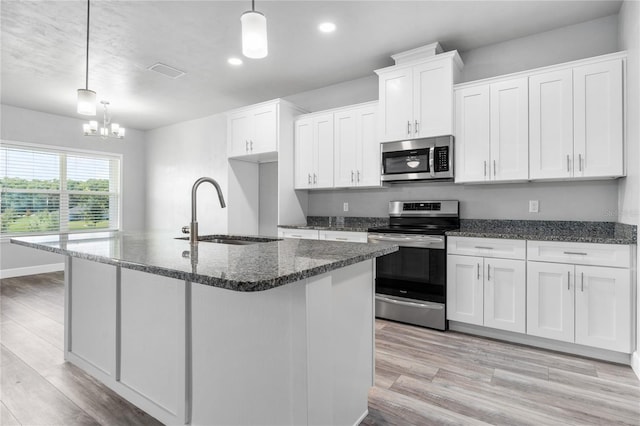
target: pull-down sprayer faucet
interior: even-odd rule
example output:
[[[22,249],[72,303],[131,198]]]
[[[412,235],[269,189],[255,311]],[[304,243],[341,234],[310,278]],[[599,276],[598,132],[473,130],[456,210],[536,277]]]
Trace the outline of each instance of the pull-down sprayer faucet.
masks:
[[[200,177],[194,184],[192,188],[191,195],[191,221],[189,230],[190,236],[190,243],[194,244],[198,242],[198,224],[197,219],[196,198],[196,192],[200,184],[204,182],[208,182],[212,184],[216,189],[221,207],[225,209],[226,205],[222,193],[221,189],[218,183],[213,179],[209,177]]]

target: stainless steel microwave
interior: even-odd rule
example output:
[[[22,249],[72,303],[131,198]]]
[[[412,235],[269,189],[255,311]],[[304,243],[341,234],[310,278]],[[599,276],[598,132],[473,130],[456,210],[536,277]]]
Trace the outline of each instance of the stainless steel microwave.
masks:
[[[453,154],[453,135],[392,142],[381,143],[381,156],[382,160],[381,181],[386,182],[393,182],[423,180],[450,180],[454,179]]]

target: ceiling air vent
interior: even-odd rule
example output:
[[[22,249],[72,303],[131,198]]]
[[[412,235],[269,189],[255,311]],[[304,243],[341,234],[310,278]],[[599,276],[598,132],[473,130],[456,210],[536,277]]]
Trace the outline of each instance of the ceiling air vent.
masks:
[[[167,65],[160,63],[156,63],[148,68],[148,70],[153,71],[174,79],[178,78],[186,74],[185,72]]]

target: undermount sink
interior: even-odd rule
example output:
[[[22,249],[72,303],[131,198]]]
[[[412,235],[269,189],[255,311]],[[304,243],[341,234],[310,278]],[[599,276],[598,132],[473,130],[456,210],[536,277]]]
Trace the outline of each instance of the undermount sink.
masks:
[[[282,240],[277,238],[261,237],[242,236],[224,235],[205,235],[198,237],[198,242],[203,242],[236,245],[248,245],[278,241]],[[175,239],[184,240],[189,240],[189,237],[179,237]]]

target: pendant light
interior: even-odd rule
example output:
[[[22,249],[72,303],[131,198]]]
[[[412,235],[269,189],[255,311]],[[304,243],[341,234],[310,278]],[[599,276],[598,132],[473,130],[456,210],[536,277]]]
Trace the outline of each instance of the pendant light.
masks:
[[[249,58],[253,58],[258,59],[266,57],[268,53],[267,37],[266,18],[262,13],[255,11],[255,0],[252,0],[252,10],[246,12],[241,15],[242,34],[242,49],[243,55]]]
[[[77,89],[77,112],[83,115],[96,116],[96,92],[89,90],[88,85],[89,61],[89,34],[90,12],[90,0],[87,0],[87,27],[86,50],[86,68],[85,89]]]

